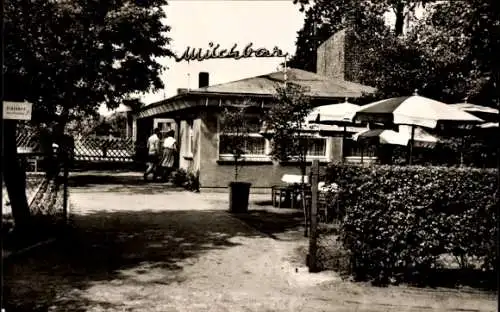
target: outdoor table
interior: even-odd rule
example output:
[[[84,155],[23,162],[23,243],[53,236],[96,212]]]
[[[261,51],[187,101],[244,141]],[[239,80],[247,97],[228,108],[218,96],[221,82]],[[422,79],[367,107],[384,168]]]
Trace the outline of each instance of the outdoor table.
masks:
[[[285,184],[280,186],[277,185],[272,187],[272,200],[273,206],[281,208],[283,202],[290,201],[290,205],[292,209],[299,203],[298,198],[301,193],[300,184],[302,182],[301,175],[284,174],[281,180]],[[304,176],[304,181],[307,185],[309,179],[308,176]],[[307,187],[306,192],[307,194]]]

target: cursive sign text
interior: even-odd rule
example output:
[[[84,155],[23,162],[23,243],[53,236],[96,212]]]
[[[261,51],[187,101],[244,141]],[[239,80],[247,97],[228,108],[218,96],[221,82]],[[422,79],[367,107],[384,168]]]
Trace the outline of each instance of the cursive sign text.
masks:
[[[188,46],[182,55],[175,57],[177,62],[186,61],[193,61],[195,60],[200,61],[212,59],[232,58],[236,60],[243,58],[260,57],[285,57],[289,54],[284,52],[276,46],[272,51],[265,48],[253,48],[253,43],[250,43],[241,51],[237,49],[237,44],[234,44],[230,50],[226,49],[220,49],[220,45],[209,42],[209,48],[205,49],[199,48],[192,48]]]

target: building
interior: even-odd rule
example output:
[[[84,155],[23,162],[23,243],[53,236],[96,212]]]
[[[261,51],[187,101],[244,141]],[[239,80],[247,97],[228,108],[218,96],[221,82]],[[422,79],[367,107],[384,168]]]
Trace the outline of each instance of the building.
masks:
[[[276,86],[288,82],[307,87],[314,106],[343,102],[347,98],[359,98],[365,93],[375,92],[373,88],[345,80],[340,77],[331,78],[327,76],[288,67],[286,72],[281,71],[222,84],[210,86],[208,73],[200,73],[199,88],[194,90],[179,90],[177,95],[165,100],[145,106],[136,117],[136,141],[144,144],[155,126],[162,122],[171,123],[170,127],[176,130],[179,152],[178,166],[194,173],[199,172],[201,188],[226,188],[233,178],[233,170],[232,155],[226,153],[223,139],[220,134],[219,116],[222,109],[228,106],[237,106],[248,98],[265,108],[271,106]],[[278,163],[273,161],[269,155],[270,149],[270,142],[258,132],[258,126],[248,142],[252,153],[244,156],[245,165],[240,171],[238,180],[251,182],[253,188],[269,189],[272,185],[279,184],[284,173],[299,173],[299,169],[294,163]],[[318,159],[323,163],[342,160],[342,128],[329,127],[327,132],[318,130],[307,160]],[[331,50],[333,60],[345,44],[340,41],[338,47]],[[138,153],[144,153],[144,145]]]

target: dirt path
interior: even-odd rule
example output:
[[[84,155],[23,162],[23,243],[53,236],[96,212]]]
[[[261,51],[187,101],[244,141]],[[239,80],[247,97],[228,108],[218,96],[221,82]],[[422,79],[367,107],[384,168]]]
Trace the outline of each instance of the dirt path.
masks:
[[[133,185],[125,184],[80,184],[71,189],[73,221],[76,227],[64,242],[8,265],[6,276],[6,311],[241,311],[448,311],[460,308],[464,311],[496,311],[495,295],[451,291],[425,291],[408,288],[374,288],[342,281],[332,272],[309,274],[303,264],[303,259],[296,260],[296,248],[308,244],[300,235],[300,215],[295,218],[278,211],[254,205],[250,208],[264,217],[288,221],[272,225],[243,222],[226,212],[226,194],[197,194],[166,189],[161,184]],[[258,195],[254,200],[266,199]]]

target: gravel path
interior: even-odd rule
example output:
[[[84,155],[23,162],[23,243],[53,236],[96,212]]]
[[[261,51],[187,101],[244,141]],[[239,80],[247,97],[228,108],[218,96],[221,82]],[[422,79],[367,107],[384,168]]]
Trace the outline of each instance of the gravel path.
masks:
[[[458,308],[473,311],[496,311],[496,295],[476,292],[432,291],[400,287],[377,288],[341,281],[333,271],[310,275],[295,251],[307,245],[307,241],[300,237],[300,228],[293,222],[272,229],[268,227],[263,233],[255,229],[264,227],[239,220],[226,212],[227,194],[198,194],[165,189],[162,184],[138,185],[94,185],[88,184],[71,187],[72,212],[75,229],[64,242],[38,252],[8,265],[5,274],[7,311],[215,311],[396,311],[454,311]],[[265,208],[279,218],[286,212]],[[265,209],[257,205],[251,205],[252,210]],[[257,195],[253,201],[268,199]]]

